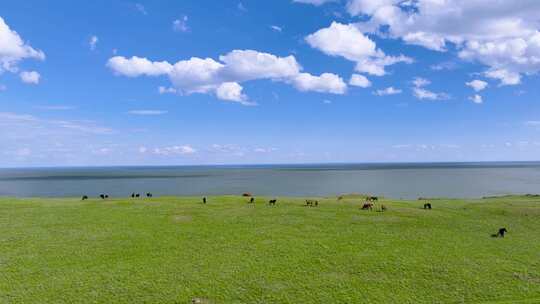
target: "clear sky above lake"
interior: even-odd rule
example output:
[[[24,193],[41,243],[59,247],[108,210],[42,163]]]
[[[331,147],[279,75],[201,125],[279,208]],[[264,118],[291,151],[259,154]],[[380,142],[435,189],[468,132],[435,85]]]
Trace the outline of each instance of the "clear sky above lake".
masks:
[[[41,166],[229,164],[337,162],[392,162],[537,160],[540,153],[540,85],[538,73],[540,69],[540,1],[436,0],[357,0],[127,1],[1,1],[0,6],[0,167]]]

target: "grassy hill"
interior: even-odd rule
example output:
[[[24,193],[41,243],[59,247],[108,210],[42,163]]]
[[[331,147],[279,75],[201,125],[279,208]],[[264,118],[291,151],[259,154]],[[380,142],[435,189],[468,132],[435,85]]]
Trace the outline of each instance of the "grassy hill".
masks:
[[[278,198],[277,206],[267,206],[265,198],[258,198],[254,204],[248,204],[246,198],[231,196],[210,197],[204,206],[199,197],[164,197],[149,199],[118,199],[81,201],[77,199],[0,199],[0,303],[191,303],[192,299],[206,303],[540,303],[540,197],[508,197],[473,200],[431,200],[433,210],[420,209],[424,201],[381,201],[389,209],[385,212],[360,210],[361,199],[353,197],[319,199],[319,207],[304,207],[304,198]],[[510,231],[504,239],[489,237],[502,226]]]

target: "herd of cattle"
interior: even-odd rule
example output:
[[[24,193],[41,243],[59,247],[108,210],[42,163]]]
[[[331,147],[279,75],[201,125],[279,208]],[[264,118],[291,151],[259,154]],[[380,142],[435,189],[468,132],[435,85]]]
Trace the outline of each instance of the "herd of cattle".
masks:
[[[372,210],[375,206],[375,202],[378,202],[379,198],[375,196],[367,196],[360,210]],[[319,200],[307,199],[304,206],[309,207],[319,207]],[[496,234],[490,235],[493,237],[504,237],[506,232],[508,232],[506,228],[500,228]],[[248,203],[252,204],[255,202],[255,198],[249,193],[245,193],[241,195],[249,198]],[[423,209],[429,210],[433,209],[431,203],[424,203]],[[268,205],[275,206],[277,202],[277,199],[271,199],[268,201]],[[387,208],[384,204],[380,204],[380,208],[379,211],[383,212],[387,210]],[[141,193],[132,193],[131,196],[133,198],[137,198],[141,197]],[[110,197],[106,194],[100,194],[99,197],[104,200]],[[202,197],[202,203],[206,204],[208,201],[207,197]],[[153,197],[152,193],[146,193],[146,197],[151,198]],[[89,197],[86,195],[82,196],[82,200],[87,200]],[[338,200],[342,199],[341,195]]]

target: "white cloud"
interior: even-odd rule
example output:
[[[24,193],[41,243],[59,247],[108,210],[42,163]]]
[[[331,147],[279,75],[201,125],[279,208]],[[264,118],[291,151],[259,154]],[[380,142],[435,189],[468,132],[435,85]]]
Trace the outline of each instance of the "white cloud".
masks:
[[[359,74],[353,74],[350,79],[349,81],[349,85],[354,86],[363,87],[361,88],[366,88],[371,86],[371,82],[364,76]]]
[[[198,151],[192,147],[188,145],[183,145],[179,146],[173,146],[158,148],[154,148],[151,152],[157,155],[167,156],[176,155],[189,155],[194,154]]]
[[[413,1],[389,0],[349,0],[347,8],[352,16],[362,16],[363,20],[355,25],[364,32],[374,33],[383,37],[400,38],[406,43],[419,45],[432,50],[445,52],[451,44],[456,47],[460,58],[479,62],[487,66],[486,76],[500,80],[502,85],[514,85],[520,83],[521,74],[532,75],[540,71],[540,33],[538,29],[538,15],[540,15],[540,1],[533,0],[511,1],[498,1],[495,6],[492,0],[417,0]]]
[[[24,71],[20,73],[21,82],[22,81],[28,84],[38,84],[40,80],[40,75],[38,72],[34,71]]]
[[[241,85],[236,82],[225,82],[220,85],[216,90],[216,95],[219,99],[228,101],[232,101],[240,103],[244,105],[256,105],[248,100],[247,96],[242,93],[243,89]]]
[[[37,50],[33,48],[28,44],[24,42],[20,36],[7,25],[2,17],[0,17],[0,73],[4,71],[17,72],[18,70],[17,64],[22,60],[27,59],[45,60],[45,55],[41,50]]]
[[[241,3],[243,2],[239,2],[237,5],[237,9],[241,11],[242,12],[247,12],[247,8]]]
[[[311,4],[317,6],[324,5],[322,4],[338,1],[336,0],[294,0],[292,1],[296,3]]]
[[[278,32],[282,32],[282,27],[274,25],[271,25],[270,28],[275,31]]]
[[[331,73],[324,73],[319,76],[315,76],[308,73],[301,73],[302,68],[293,56],[280,57],[267,53],[258,52],[253,50],[234,50],[219,57],[220,62],[210,58],[203,59],[195,57],[172,64],[165,61],[155,62],[136,56],[129,58],[119,56],[111,57],[106,65],[116,74],[130,77],[167,75],[172,84],[173,88],[159,87],[159,93],[172,93],[177,92],[181,94],[204,93],[214,93],[220,99],[239,102],[245,105],[253,104],[247,102],[248,98],[242,92],[240,83],[247,81],[262,79],[268,79],[293,84],[299,91],[310,91],[343,94],[346,90],[346,84],[339,76]]]
[[[176,94],[177,92],[178,91],[174,88],[170,87],[159,86],[158,89],[159,94],[168,94],[166,93]]]
[[[485,89],[488,85],[488,83],[484,81],[475,79],[469,82],[466,82],[465,84],[470,87],[474,89],[474,91],[479,92]]]
[[[439,93],[433,92],[423,88],[418,87],[414,87],[413,90],[413,95],[417,98],[423,100],[423,99],[430,100],[442,100],[449,99],[449,95],[445,93]]]
[[[106,65],[113,70],[116,74],[125,76],[130,77],[138,77],[143,75],[150,76],[156,76],[169,74],[173,69],[172,65],[165,61],[159,62],[152,62],[146,58],[142,58],[134,56],[129,59],[121,56],[116,56],[109,59]]]
[[[506,69],[490,69],[484,73],[485,76],[493,79],[497,79],[500,80],[500,85],[516,85],[520,83],[521,81],[521,76],[520,74],[516,72],[512,72]]]
[[[423,100],[423,99],[430,100],[443,100],[451,98],[448,94],[444,93],[439,93],[433,92],[424,88],[426,86],[432,83],[428,80],[424,78],[417,77],[412,81],[413,85],[413,95],[417,98]]]
[[[475,95],[469,97],[469,101],[470,100],[474,103],[479,104],[483,103],[483,98],[479,94],[475,94]]]
[[[298,90],[303,91],[312,91],[325,93],[342,94],[346,93],[347,86],[341,77],[337,75],[330,73],[324,73],[319,76],[315,76],[308,73],[300,73],[292,81],[294,85]]]
[[[393,87],[388,87],[388,88],[377,90],[373,93],[378,96],[394,95],[402,93],[402,91],[401,89],[397,89]]]
[[[234,50],[227,54],[220,56],[219,59],[226,64],[223,69],[224,77],[229,77],[243,81],[266,78],[273,79],[284,79],[296,76],[301,69],[294,56],[280,57],[271,54],[259,52],[252,50]]]
[[[531,121],[527,121],[526,120],[525,125],[537,127],[538,126],[540,126],[540,121],[536,120],[529,120]]]
[[[188,32],[189,30],[189,28],[187,24],[188,20],[188,16],[186,16],[184,15],[181,19],[177,19],[173,21],[173,25],[172,26],[174,31],[179,32]]]
[[[169,111],[157,110],[132,110],[127,112],[129,113],[127,114],[135,115],[139,115],[150,116],[167,114],[168,112]]]
[[[324,102],[322,103],[327,104],[332,104],[332,101],[327,99],[326,99],[322,101]]]
[[[89,42],[89,46],[91,50],[95,50],[96,47],[99,40],[97,36],[95,35],[94,35],[90,37]]]
[[[10,126],[19,125],[31,129],[35,126],[35,130],[42,130],[54,128],[55,129],[64,129],[74,131],[81,133],[100,134],[109,134],[113,133],[113,130],[109,128],[96,125],[92,122],[84,121],[75,121],[53,120],[41,119],[32,115],[26,114],[21,114],[9,112],[0,112],[0,131],[3,129],[7,129],[6,126]]]
[[[436,64],[430,66],[431,69],[436,71],[447,70],[452,70],[457,68],[457,66],[456,62],[450,61],[445,61],[447,62],[443,62]]]
[[[139,3],[136,3],[135,5],[135,9],[144,15],[147,15],[148,14],[145,7],[143,7],[145,6]]]
[[[412,82],[415,87],[422,87],[430,84],[432,82],[424,78],[418,77],[416,77]]]
[[[355,26],[351,24],[344,24],[333,22],[329,27],[321,29],[314,33],[307,36],[305,39],[310,46],[320,50],[330,56],[339,56],[351,61],[356,62],[356,71],[363,72],[378,76],[386,75],[385,67],[391,65],[402,62],[407,63],[413,63],[412,59],[403,55],[395,57],[385,55],[383,51],[377,48],[375,42],[365,35]]]

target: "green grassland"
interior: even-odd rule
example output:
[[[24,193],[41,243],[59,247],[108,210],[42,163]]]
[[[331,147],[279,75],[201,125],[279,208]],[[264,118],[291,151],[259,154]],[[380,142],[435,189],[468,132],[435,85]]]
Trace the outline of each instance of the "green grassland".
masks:
[[[203,205],[199,197],[169,197],[134,199],[87,200],[73,199],[0,199],[0,303],[190,303],[194,299],[202,303],[540,303],[540,197],[506,197],[471,200],[431,200],[433,210],[420,209],[424,201],[401,201],[385,199],[378,203],[388,206],[386,212],[360,210],[361,198],[345,195],[341,200],[321,197],[319,207],[305,207],[302,198],[278,198],[277,206],[267,206],[265,198],[257,198],[255,204],[248,204],[246,198],[235,196],[209,197],[208,204]],[[505,238],[490,237],[502,226],[509,230]]]

